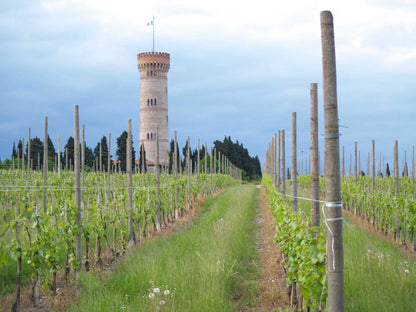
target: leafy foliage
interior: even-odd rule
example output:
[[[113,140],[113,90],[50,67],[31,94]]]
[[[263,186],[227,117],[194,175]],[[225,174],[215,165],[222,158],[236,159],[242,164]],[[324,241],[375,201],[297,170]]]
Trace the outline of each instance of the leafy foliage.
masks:
[[[299,213],[293,212],[290,201],[276,192],[271,179],[269,175],[263,175],[262,184],[267,190],[276,228],[276,232],[275,239],[279,246],[285,260],[285,265],[288,285],[292,285],[296,282],[300,287],[306,306],[312,311],[318,311],[325,309],[327,294],[327,279],[325,263],[326,254],[325,237],[318,229],[308,229],[308,222],[307,218]]]

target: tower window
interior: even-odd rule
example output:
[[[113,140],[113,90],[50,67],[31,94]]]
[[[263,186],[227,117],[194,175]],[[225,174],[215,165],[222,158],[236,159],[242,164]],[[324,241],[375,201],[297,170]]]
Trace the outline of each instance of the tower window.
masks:
[[[153,106],[153,99],[151,99],[150,102],[151,102],[151,106]]]
[[[149,76],[149,71],[147,71],[147,76]]]
[[[154,106],[157,106],[157,103],[155,98],[154,101]]]
[[[157,76],[157,72],[155,70],[154,72],[154,76]]]
[[[149,133],[147,133],[147,138],[149,141]]]
[[[147,106],[149,106],[150,101],[151,100],[147,99]]]
[[[153,133],[151,133],[151,140],[153,140]]]
[[[151,73],[151,76],[153,76],[153,71],[149,72]]]

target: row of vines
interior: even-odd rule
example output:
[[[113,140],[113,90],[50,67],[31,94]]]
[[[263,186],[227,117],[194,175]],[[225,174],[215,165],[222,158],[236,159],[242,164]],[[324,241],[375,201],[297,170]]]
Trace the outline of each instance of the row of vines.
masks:
[[[414,190],[412,181],[410,177],[400,177],[399,181],[399,194],[396,193],[395,188],[394,178],[390,177],[376,178],[374,192],[372,189],[372,182],[370,177],[359,176],[356,184],[354,177],[345,177],[342,187],[342,195],[344,208],[355,214],[360,216],[370,222],[373,226],[387,234],[393,235],[397,241],[404,245],[412,246],[416,248],[415,240],[416,218],[416,200],[414,196]]]
[[[75,203],[74,180],[74,173],[69,171],[61,172],[60,177],[56,174],[49,174],[45,188],[42,173],[32,172],[30,177],[20,170],[1,170],[0,175],[0,256],[2,295],[14,289],[14,285],[5,285],[6,281],[12,280],[9,275],[16,275],[16,265],[19,265],[17,279],[20,284],[22,265],[27,279],[33,282],[31,300],[37,305],[40,285],[56,293],[57,274],[62,275],[67,284],[80,270],[76,255],[76,237],[81,231],[83,239],[83,261],[84,271],[89,271],[92,264],[99,265],[103,263],[103,253],[110,250],[113,260],[126,251],[129,241],[128,226],[129,216],[126,174],[111,174],[111,187],[106,173],[86,173],[82,193],[82,224],[80,229],[77,223],[77,208]],[[156,207],[160,207],[162,215],[162,226],[183,215],[184,211],[192,205],[189,199],[208,194],[238,182],[229,176],[218,174],[201,174],[188,177],[183,175],[174,176],[165,174],[160,176],[160,195],[157,197],[155,174],[134,174],[133,179],[133,226],[137,243],[156,229]]]
[[[386,235],[390,235],[394,237],[396,241],[403,245],[410,246],[416,250],[415,234],[416,228],[416,200],[414,194],[414,185],[411,177],[399,177],[399,193],[396,192],[395,182],[393,177],[375,177],[375,189],[372,191],[372,178],[364,176],[357,176],[357,183],[354,176],[345,176],[341,185],[341,189],[343,208],[356,215],[368,221],[372,226],[381,231]],[[305,175],[298,178],[299,186],[306,189],[310,189],[310,175]],[[325,190],[325,179],[320,179],[320,190]]]
[[[263,175],[262,185],[266,188],[276,230],[275,239],[279,246],[285,262],[285,271],[287,278],[287,284],[291,293],[291,303],[296,305],[297,295],[296,290],[300,289],[303,300],[302,306],[306,309],[312,311],[321,311],[325,309],[327,296],[327,279],[325,261],[326,256],[325,237],[323,233],[317,228],[310,228],[311,220],[298,212],[293,212],[291,203],[288,197],[283,196],[277,192],[269,175]]]

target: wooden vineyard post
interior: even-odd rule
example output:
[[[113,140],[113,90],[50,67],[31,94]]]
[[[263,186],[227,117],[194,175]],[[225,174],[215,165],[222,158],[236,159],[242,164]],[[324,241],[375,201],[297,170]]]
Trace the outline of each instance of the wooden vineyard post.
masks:
[[[342,182],[344,181],[345,171],[345,147],[343,144],[342,149]]]
[[[414,175],[415,166],[414,151],[414,146],[412,146],[412,189],[413,199],[415,195],[415,186],[414,177],[415,173]]]
[[[197,175],[199,179],[200,173],[200,139],[198,139],[197,152]]]
[[[358,162],[357,157],[357,141],[355,141],[355,159],[354,168],[355,180],[355,184],[359,183],[358,182],[358,175],[357,160]]]
[[[312,227],[319,227],[320,223],[319,198],[319,177],[318,148],[318,118],[317,95],[317,83],[311,83],[310,89],[311,111],[311,162],[310,166],[311,174],[311,197]]]
[[[324,165],[326,184],[326,217],[325,222],[327,229],[327,242],[326,246],[327,252],[328,297],[327,304],[329,312],[340,312],[344,311],[344,267],[343,250],[342,227],[341,193],[340,176],[339,145],[339,131],[338,118],[337,95],[336,68],[333,19],[331,11],[321,11],[321,24],[323,63],[324,110],[325,126],[325,158]]]
[[[188,208],[191,208],[191,170],[191,164],[192,164],[190,156],[190,138],[188,135],[187,144],[187,155],[186,159],[187,165],[188,185]]]
[[[174,162],[173,166],[175,182],[175,216],[176,220],[179,216],[178,199],[179,196],[177,183],[178,175],[178,162],[179,162],[177,146],[177,133],[175,129],[174,134]]]
[[[221,151],[218,151],[218,159],[219,163],[218,168],[218,173],[221,174],[222,174],[222,167],[221,163],[222,159]]]
[[[146,174],[145,159],[145,148],[143,143],[142,142],[142,146],[141,151],[142,149],[141,157],[142,161],[141,163],[141,167],[143,182],[143,187],[146,187],[145,174]]]
[[[22,177],[23,179],[23,175],[25,170],[25,159],[24,148],[25,150],[24,143],[24,138],[22,138],[22,153],[21,157],[22,167]]]
[[[394,169],[393,171],[394,175],[394,179],[395,193],[398,198],[399,194],[399,179],[398,158],[398,142],[396,139],[394,146]],[[401,232],[399,216],[399,207],[396,207],[396,227],[395,238],[396,242],[400,242],[400,238]]]
[[[103,171],[102,156],[102,145],[100,142],[99,147],[99,166],[100,176],[101,176]]]
[[[80,271],[82,268],[82,235],[81,212],[81,204],[80,181],[80,153],[79,148],[80,150],[79,142],[80,144],[79,133],[79,108],[77,104],[74,107],[74,163],[75,179],[74,183],[75,199],[75,204],[77,208],[77,224],[79,231],[76,237],[76,253]]]
[[[68,168],[68,156],[69,158],[68,153],[68,149],[66,146],[65,151],[65,169],[67,172]]]
[[[279,129],[278,133],[277,150],[277,166],[276,164],[277,170],[277,187],[279,193],[280,191],[281,186],[280,171],[280,167],[281,151],[280,153],[281,147],[281,132]]]
[[[31,164],[31,157],[30,159],[31,151],[31,130],[29,127],[28,132],[28,138],[27,159],[27,171],[28,177],[30,180]],[[59,155],[60,157],[60,154]]]
[[[207,142],[205,142],[205,149],[204,154],[205,164],[205,168],[204,172],[206,176],[208,172],[207,171]]]
[[[296,124],[296,112],[292,112],[292,165],[291,172],[292,186],[292,211],[296,212],[297,210],[297,151]]]
[[[45,117],[44,139],[43,162],[43,180],[44,184],[43,201],[43,209],[46,214],[47,194],[47,182],[48,162],[48,118],[46,115]]]
[[[282,176],[282,194],[285,195],[286,189],[286,184],[285,159],[285,131],[283,128],[281,131],[281,136],[282,136],[281,140],[282,148],[281,146],[282,156],[281,172]]]
[[[352,174],[352,155],[350,152],[349,165],[349,175],[351,178]]]
[[[375,140],[372,140],[372,191],[374,194],[375,190],[375,180],[376,174],[375,165],[376,167],[375,160]],[[373,219],[372,224],[374,227],[376,219],[375,212],[375,207],[373,204],[372,209]]]
[[[204,163],[205,167],[204,172],[205,176],[204,179],[205,191],[204,196],[207,196],[208,195],[207,188],[207,176],[208,178],[207,173],[207,142],[205,142],[205,146],[204,157],[205,165]]]
[[[61,176],[61,160],[60,145],[60,135],[58,132],[58,176],[59,180]]]
[[[210,152],[210,180],[211,178],[210,192],[212,195],[213,191],[213,149],[211,145]]]
[[[157,202],[156,207],[157,208],[156,215],[156,226],[157,232],[160,232],[161,228],[161,209],[159,200],[160,198],[160,190],[159,169],[159,128],[157,123],[156,125],[156,153],[155,166],[156,186],[156,193],[157,191],[156,198],[157,196],[156,201]]]
[[[108,141],[107,158],[107,195],[108,201],[111,201],[111,133],[109,133],[108,137]]]
[[[214,163],[214,173],[217,174],[216,169],[217,171],[216,162],[216,149],[215,147],[213,152],[214,152],[213,158],[214,157],[213,161]]]
[[[277,186],[277,133],[274,133],[273,146],[273,169],[274,183],[275,189]]]
[[[84,201],[84,197],[85,189],[84,191],[85,185],[85,126],[83,123],[82,128],[82,134],[81,153],[81,170],[82,180],[81,199],[81,205],[83,206],[85,205]]]
[[[132,142],[131,123],[131,119],[128,119],[128,132],[127,136],[126,157],[126,164],[127,186],[128,196],[129,218],[128,222],[129,240],[129,246],[133,246],[135,242],[135,238],[133,226],[133,215],[132,192]]]

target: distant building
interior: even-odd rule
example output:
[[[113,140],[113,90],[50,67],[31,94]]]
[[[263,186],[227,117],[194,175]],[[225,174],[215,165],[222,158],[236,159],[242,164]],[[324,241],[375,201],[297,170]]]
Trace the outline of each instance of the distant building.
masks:
[[[148,52],[138,54],[138,67],[140,74],[140,128],[139,139],[140,145],[144,145],[147,163],[149,170],[152,171],[156,161],[156,124],[158,125],[159,131],[159,164],[162,166],[168,166],[169,162],[169,138],[168,115],[167,75],[170,67],[170,54],[162,52]]]

